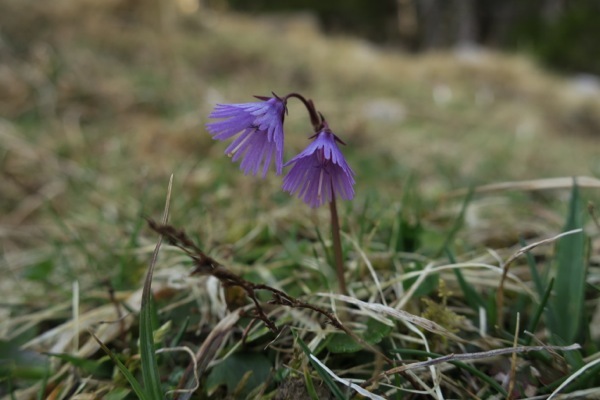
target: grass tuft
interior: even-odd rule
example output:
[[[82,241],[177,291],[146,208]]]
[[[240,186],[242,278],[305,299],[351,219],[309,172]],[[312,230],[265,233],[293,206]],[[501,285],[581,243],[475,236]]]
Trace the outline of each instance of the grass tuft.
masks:
[[[580,232],[563,238],[557,242],[555,295],[552,302],[549,325],[552,332],[562,341],[568,343],[583,339],[582,329],[583,325],[585,290],[587,271],[587,252],[588,241],[584,232]],[[574,180],[564,231],[578,230],[582,230],[584,213],[577,183]]]

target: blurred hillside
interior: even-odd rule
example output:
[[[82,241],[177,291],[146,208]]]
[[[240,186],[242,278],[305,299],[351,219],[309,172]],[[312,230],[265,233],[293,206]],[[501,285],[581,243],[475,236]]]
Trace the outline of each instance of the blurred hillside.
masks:
[[[330,33],[342,33],[417,52],[434,49],[480,46],[503,50],[524,52],[538,59],[548,67],[568,73],[587,73],[600,74],[600,62],[595,55],[596,44],[600,39],[600,29],[596,18],[600,11],[600,2],[596,0],[571,1],[563,0],[532,0],[528,1],[512,0],[498,1],[490,0],[382,0],[378,2],[337,0],[324,2],[316,0],[261,0],[249,2],[242,0],[210,1],[216,5],[246,12],[287,12],[310,11],[317,15],[322,29]]]
[[[151,1],[98,0],[41,2],[33,0],[1,0],[0,5],[0,99],[2,163],[2,208],[7,211],[2,223],[13,225],[33,221],[41,212],[41,204],[54,204],[57,212],[76,212],[87,205],[74,195],[86,186],[104,202],[108,195],[118,197],[157,180],[162,183],[171,171],[185,171],[185,186],[201,204],[217,202],[223,194],[211,190],[227,172],[229,185],[241,185],[244,191],[252,186],[238,182],[237,167],[221,157],[223,149],[204,132],[205,117],[217,101],[240,102],[252,100],[252,95],[298,91],[313,98],[336,132],[350,144],[346,149],[358,172],[359,193],[381,189],[381,196],[397,196],[408,173],[417,173],[425,190],[436,194],[470,184],[543,177],[600,174],[597,140],[600,127],[600,96],[547,73],[526,58],[480,51],[431,53],[416,57],[393,52],[359,40],[324,37],[313,18],[307,15],[252,17],[197,8],[195,3],[157,0]],[[304,145],[308,127],[302,110],[291,103],[287,140],[291,148],[299,149]]]

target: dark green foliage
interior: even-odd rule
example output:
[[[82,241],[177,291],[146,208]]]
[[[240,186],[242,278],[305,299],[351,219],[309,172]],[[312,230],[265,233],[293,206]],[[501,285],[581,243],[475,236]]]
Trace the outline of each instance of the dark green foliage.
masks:
[[[47,357],[34,351],[20,349],[16,340],[10,341],[0,340],[0,383],[7,379],[13,380],[20,379],[41,379],[48,375],[50,365]]]
[[[139,382],[133,374],[129,370],[121,361],[115,353],[114,353],[103,343],[94,335],[92,334],[94,338],[98,343],[102,349],[112,360],[116,365],[120,372],[123,374],[131,388],[136,394],[139,400],[152,400],[157,398],[150,395],[144,390]]]
[[[460,269],[455,268],[453,271],[456,277],[466,302],[474,311],[478,311],[479,307],[486,307],[486,302],[482,296],[466,281]],[[456,262],[454,255],[449,249],[446,249],[446,253],[450,262],[455,264]]]
[[[361,350],[364,347],[352,338],[344,333],[334,333],[330,335],[327,344],[327,350],[333,353],[353,353]],[[373,345],[377,344],[390,334],[393,328],[390,326],[374,319],[369,319],[367,322],[365,331],[359,334],[366,343]]]
[[[520,18],[512,32],[512,39],[506,43],[511,47],[523,48],[531,52],[546,64],[563,71],[575,71],[600,74],[600,59],[597,55],[597,45],[600,40],[600,24],[598,24],[598,16],[600,12],[600,2],[592,0],[582,0],[575,2],[567,2],[563,10],[554,16],[544,18],[544,14],[537,12],[540,7],[529,7],[529,11]]]
[[[421,208],[422,199],[415,186],[415,181],[412,175],[409,175],[404,186],[404,190],[401,203],[397,213],[390,245],[393,251],[398,252],[415,252],[421,247],[424,230],[421,221]]]
[[[467,209],[473,198],[474,190],[472,185],[464,199],[459,213],[455,220],[453,225],[446,237],[446,238],[442,246],[438,251],[438,256],[440,256],[451,246],[453,242],[455,237],[462,227],[464,223],[464,219]]]
[[[69,363],[73,366],[78,368],[82,373],[91,375],[95,377],[107,379],[110,378],[112,371],[112,365],[108,365],[109,356],[93,360],[82,358],[64,353],[66,354],[49,354],[50,356],[58,358]]]
[[[156,325],[156,311],[150,287],[153,267],[151,267],[148,273],[144,291],[140,313],[140,354],[144,388],[149,399],[161,399],[163,395],[160,383],[161,381],[158,369],[158,362],[155,353],[155,349],[153,333]]]
[[[530,322],[528,329],[529,332],[535,332],[539,321],[547,305],[548,300],[552,291],[554,284],[554,279],[551,279],[546,290],[543,294],[541,301],[533,317]],[[524,344],[529,345],[533,339],[533,336],[528,336]],[[549,308],[548,312],[552,311]]]
[[[229,0],[228,3],[236,9],[255,12],[300,12],[309,10],[315,13],[318,17],[324,30],[331,33],[349,32],[378,42],[389,40],[390,36],[397,34],[394,24],[395,20],[395,9],[396,5],[394,0],[381,0],[374,2],[370,2],[362,0],[337,0],[331,1],[309,0],[290,0],[286,1],[268,0],[245,1],[241,0]]]
[[[227,392],[231,395],[235,394],[238,398],[244,398],[253,390],[263,384],[268,380],[272,366],[270,361],[262,353],[248,352],[236,352],[214,367],[209,374],[206,380],[206,388],[209,393],[214,392],[219,386],[223,385],[227,387]],[[249,374],[245,381],[241,379]]]
[[[53,261],[49,259],[47,259],[35,264],[34,264],[25,269],[23,273],[23,278],[25,279],[41,281],[47,281],[54,268],[55,265]]]

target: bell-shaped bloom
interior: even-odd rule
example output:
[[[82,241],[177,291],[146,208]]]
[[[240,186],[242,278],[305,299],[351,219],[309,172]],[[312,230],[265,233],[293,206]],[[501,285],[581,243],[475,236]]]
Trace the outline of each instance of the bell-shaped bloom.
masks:
[[[335,196],[350,201],[354,196],[354,173],[347,163],[336,142],[343,143],[325,126],[321,131],[313,136],[314,140],[299,154],[283,166],[293,165],[283,180],[283,190],[292,194],[296,193],[299,198],[312,207],[318,207],[333,200]]]
[[[277,174],[281,174],[283,166],[283,143],[284,139],[283,122],[286,109],[286,104],[284,100],[274,95],[274,97],[268,97],[256,96],[261,102],[234,104],[218,104],[209,116],[211,118],[218,118],[223,120],[206,124],[207,129],[215,140],[227,140],[239,134],[225,150],[225,154],[231,157],[234,162],[241,158],[240,169],[246,174],[251,173],[255,176],[262,168],[262,176],[265,177],[274,155]]]

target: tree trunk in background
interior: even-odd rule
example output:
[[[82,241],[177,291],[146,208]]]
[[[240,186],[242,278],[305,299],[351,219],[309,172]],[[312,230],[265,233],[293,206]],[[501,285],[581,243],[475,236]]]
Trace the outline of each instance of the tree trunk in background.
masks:
[[[442,29],[442,7],[439,0],[422,0],[419,2],[420,6],[419,12],[421,23],[420,29],[421,33],[421,48],[425,50],[440,47],[443,43],[441,38],[443,30]]]
[[[542,5],[542,14],[543,18],[546,22],[550,24],[556,21],[560,17],[564,10],[564,0],[545,0]]]
[[[476,44],[479,37],[476,8],[477,4],[475,0],[422,0],[418,2],[419,8],[421,43],[423,49],[432,49],[444,47],[467,46],[472,46]]]
[[[456,13],[457,35],[455,46],[458,47],[472,47],[476,45],[478,40],[478,37],[475,8],[475,0],[455,0]]]
[[[397,17],[398,29],[401,43],[412,50],[417,43],[419,26],[418,19],[417,10],[413,0],[396,0],[397,8]]]

